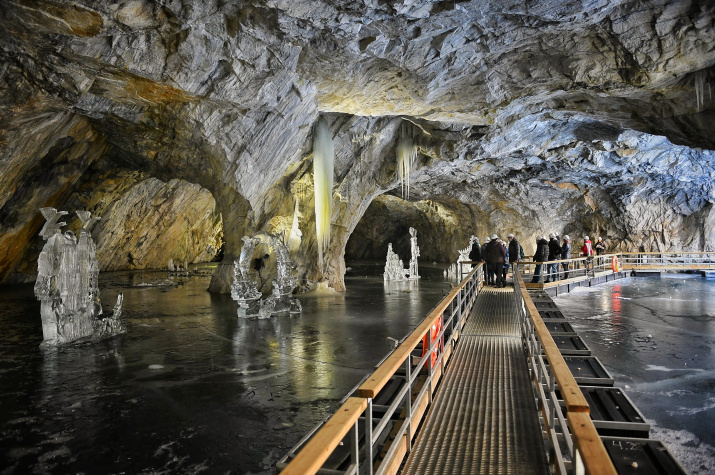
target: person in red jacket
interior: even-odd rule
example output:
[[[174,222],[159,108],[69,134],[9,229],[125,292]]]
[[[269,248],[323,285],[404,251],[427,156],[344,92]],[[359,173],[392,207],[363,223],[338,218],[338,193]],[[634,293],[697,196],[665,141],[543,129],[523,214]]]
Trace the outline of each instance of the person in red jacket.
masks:
[[[590,271],[593,258],[593,250],[591,241],[589,240],[589,236],[584,236],[584,244],[581,249],[582,255],[587,257],[586,264],[586,272]]]

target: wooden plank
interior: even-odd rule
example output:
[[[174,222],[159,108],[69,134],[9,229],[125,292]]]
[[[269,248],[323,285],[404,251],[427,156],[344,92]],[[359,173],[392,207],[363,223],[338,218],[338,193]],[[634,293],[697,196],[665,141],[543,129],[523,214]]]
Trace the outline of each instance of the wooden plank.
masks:
[[[590,475],[615,475],[617,472],[599,435],[588,413],[569,413],[567,419],[574,443],[577,449],[580,453],[586,469],[586,473]]]
[[[292,474],[301,475],[312,473],[316,473],[359,418],[367,407],[367,400],[363,398],[350,397],[308,442],[285,468],[281,473],[288,475]]]

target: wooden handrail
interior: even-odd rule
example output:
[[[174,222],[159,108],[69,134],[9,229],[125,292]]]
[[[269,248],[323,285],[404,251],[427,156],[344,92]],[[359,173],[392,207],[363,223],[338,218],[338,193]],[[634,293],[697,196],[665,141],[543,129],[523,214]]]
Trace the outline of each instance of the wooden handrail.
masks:
[[[367,399],[351,396],[321,428],[296,455],[294,459],[284,468],[281,474],[288,475],[294,474],[301,475],[308,473],[316,473],[322,466],[365,410],[367,406]]]
[[[530,297],[520,274],[516,273],[515,275],[528,316],[534,324],[535,331],[540,341],[551,371],[558,385],[567,410],[567,419],[572,430],[571,434],[575,444],[581,454],[587,474],[613,474],[617,473],[590,417],[590,408],[585,398],[539,313]]]
[[[527,311],[528,316],[532,321],[538,337],[544,350],[545,356],[551,367],[551,371],[559,385],[568,412],[581,412],[590,413],[590,408],[577,383],[544,322],[530,297],[522,279],[521,275],[517,273],[518,286]]]
[[[418,325],[412,333],[404,339],[402,343],[383,362],[368,378],[357,390],[357,396],[364,397],[374,398],[389,381],[390,379],[410,355],[412,351],[422,340],[424,336],[436,322],[452,302],[456,296],[472,277],[473,273],[477,271],[478,267],[474,267],[470,272],[457,286],[453,288],[450,292],[430,313],[420,325]]]
[[[664,251],[660,252],[656,251],[648,252],[634,252],[628,251],[630,252],[622,252],[618,254],[627,255],[661,255],[684,254],[714,254],[715,256],[715,251]]]

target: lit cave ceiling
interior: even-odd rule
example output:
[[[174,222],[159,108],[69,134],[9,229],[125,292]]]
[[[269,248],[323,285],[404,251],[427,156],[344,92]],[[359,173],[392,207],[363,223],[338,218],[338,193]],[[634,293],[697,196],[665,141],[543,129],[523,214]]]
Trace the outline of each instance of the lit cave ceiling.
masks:
[[[343,290],[344,257],[382,257],[389,239],[398,239],[409,224],[417,227],[424,259],[451,261],[470,235],[518,233],[528,253],[535,235],[558,230],[574,235],[598,233],[619,249],[712,249],[715,245],[715,141],[712,90],[715,85],[715,3],[702,1],[569,0],[513,1],[366,0],[362,1],[284,0],[242,1],[136,0],[117,2],[86,0],[56,2],[19,0],[3,3],[0,16],[0,281],[14,282],[32,279],[43,205],[72,210],[85,207],[104,217],[94,232],[102,269],[163,267],[169,258],[199,262],[213,257],[223,241],[224,260],[212,280],[211,291],[228,291],[231,266],[245,233],[288,230],[298,199],[302,242],[294,257],[308,284],[326,280],[337,290]],[[318,117],[328,121],[336,145],[331,239],[323,269],[317,265],[312,176],[312,134]],[[401,130],[412,136],[419,150],[407,199],[402,198],[394,151]]]

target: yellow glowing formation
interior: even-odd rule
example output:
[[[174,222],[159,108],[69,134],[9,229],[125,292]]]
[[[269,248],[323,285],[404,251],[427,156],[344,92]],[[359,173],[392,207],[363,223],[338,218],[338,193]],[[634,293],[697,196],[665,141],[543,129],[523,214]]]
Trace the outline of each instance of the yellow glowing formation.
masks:
[[[313,162],[315,203],[316,225],[319,264],[321,269],[323,268],[323,255],[330,242],[330,228],[332,197],[334,158],[334,146],[330,130],[325,120],[321,117],[317,124],[314,137],[313,148],[314,157]]]

